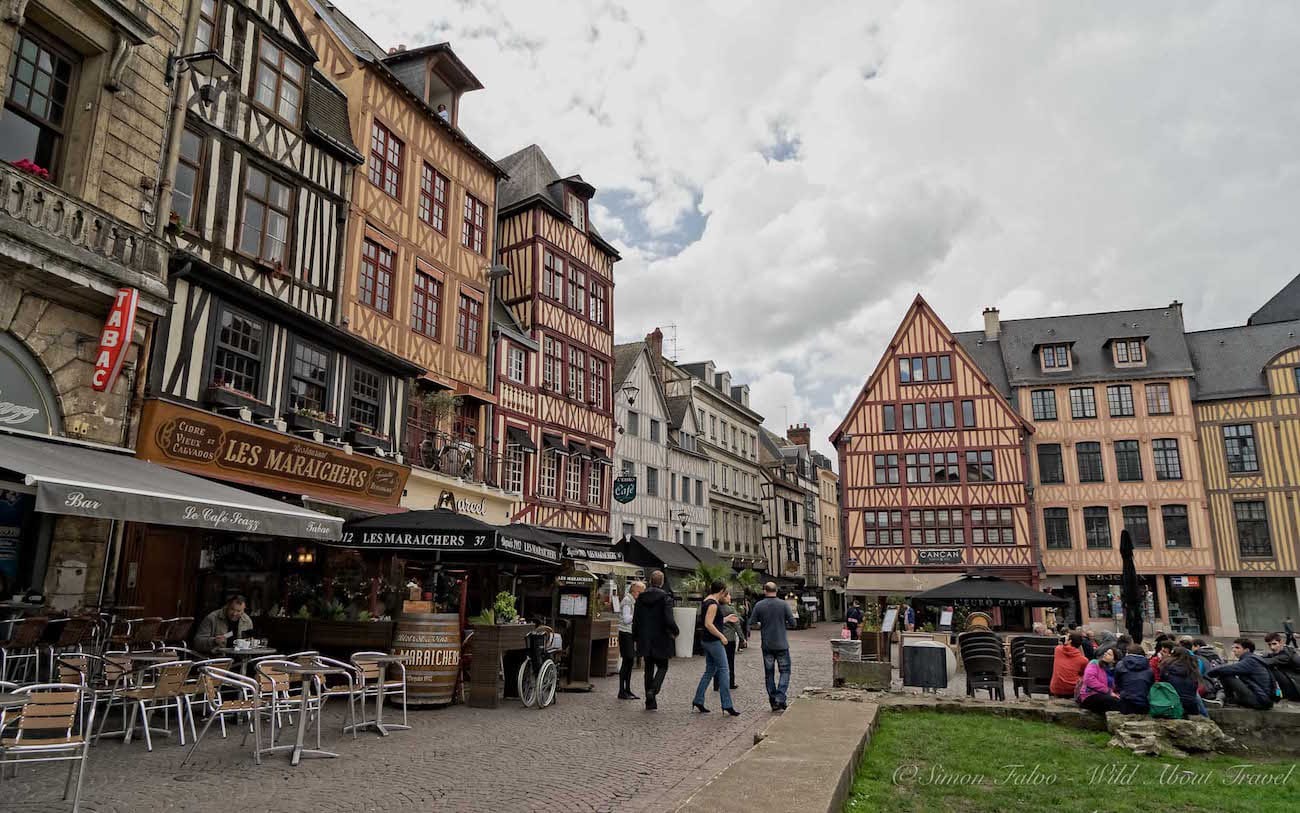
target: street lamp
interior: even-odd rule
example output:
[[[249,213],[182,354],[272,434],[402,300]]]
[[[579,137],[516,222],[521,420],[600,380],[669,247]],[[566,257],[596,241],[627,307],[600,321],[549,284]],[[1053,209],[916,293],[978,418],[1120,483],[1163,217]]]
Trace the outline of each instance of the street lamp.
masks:
[[[677,513],[677,518],[682,528],[685,529],[690,521],[690,514],[684,510]]]
[[[627,384],[621,388],[620,392],[623,394],[626,399],[629,406],[633,405],[635,403],[635,399],[640,392],[639,387],[631,384]]]

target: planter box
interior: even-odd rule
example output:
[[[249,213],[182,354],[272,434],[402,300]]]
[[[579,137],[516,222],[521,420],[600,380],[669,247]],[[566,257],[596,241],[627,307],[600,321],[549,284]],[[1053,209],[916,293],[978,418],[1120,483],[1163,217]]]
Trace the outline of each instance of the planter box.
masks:
[[[518,667],[525,645],[526,635],[535,628],[530,624],[512,624],[508,625],[471,625],[474,635],[470,643],[471,663],[466,703],[471,707],[494,708],[499,706],[507,684],[515,681]],[[504,677],[499,677],[499,664],[505,663]],[[517,657],[513,659],[502,657],[508,652],[513,651]]]
[[[309,620],[292,617],[275,617],[263,616],[254,619],[254,634],[258,637],[266,637],[269,646],[285,654],[301,651],[307,649],[307,632]]]
[[[375,447],[383,449],[386,451],[390,450],[391,444],[391,440],[374,435],[364,430],[353,428],[349,428],[346,433],[346,438],[353,447]]]
[[[319,431],[327,438],[339,438],[343,433],[339,424],[291,412],[284,415],[284,419],[291,429],[297,431]]]
[[[394,626],[392,622],[312,620],[309,625],[307,639],[309,649],[351,653],[357,651],[382,651],[387,652],[391,650]]]
[[[249,395],[221,387],[209,386],[205,394],[205,403],[211,407],[248,408],[253,414],[255,418],[264,418],[268,419],[274,417],[274,413],[269,405]]]

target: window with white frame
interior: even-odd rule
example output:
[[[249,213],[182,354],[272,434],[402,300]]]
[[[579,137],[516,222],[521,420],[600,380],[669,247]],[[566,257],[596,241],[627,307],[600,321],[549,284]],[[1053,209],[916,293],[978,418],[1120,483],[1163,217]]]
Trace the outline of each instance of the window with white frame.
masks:
[[[581,498],[582,474],[582,458],[576,455],[570,455],[566,462],[566,484],[565,497],[566,501],[573,503],[579,502]]]
[[[602,504],[603,492],[603,478],[604,466],[597,464],[593,462],[589,467],[588,474],[588,502],[592,505],[598,505]]]
[[[522,449],[517,447],[512,449],[505,454],[503,481],[506,490],[513,493],[522,493],[524,478],[525,454]]]
[[[570,347],[569,355],[568,396],[580,401],[585,400],[586,386],[586,354],[581,349]]]
[[[510,380],[521,384],[526,383],[526,356],[525,351],[521,348],[512,346],[508,348],[507,363],[507,373]]]
[[[547,451],[542,456],[542,461],[539,475],[538,492],[540,496],[554,498],[556,494],[558,471],[558,455],[553,451]]]

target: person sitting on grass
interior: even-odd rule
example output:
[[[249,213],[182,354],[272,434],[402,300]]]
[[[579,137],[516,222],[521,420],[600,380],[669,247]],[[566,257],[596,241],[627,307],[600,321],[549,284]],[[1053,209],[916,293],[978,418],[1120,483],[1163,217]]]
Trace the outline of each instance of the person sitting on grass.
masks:
[[[1184,647],[1176,646],[1160,661],[1160,680],[1173,686],[1178,693],[1185,716],[1206,716],[1205,706],[1198,691],[1202,681],[1199,666],[1194,655]]]
[[[1066,642],[1055,647],[1054,653],[1052,677],[1049,686],[1049,692],[1053,697],[1074,698],[1076,685],[1088,664],[1088,659],[1080,649],[1085,638],[1080,631],[1074,630]]]
[[[1161,680],[1160,675],[1160,667],[1162,663],[1172,652],[1175,646],[1174,641],[1167,637],[1158,642],[1153,653],[1149,659],[1149,664],[1157,681]]]
[[[1274,682],[1265,663],[1255,652],[1255,645],[1251,639],[1239,638],[1233,642],[1232,652],[1238,659],[1235,663],[1225,664],[1211,668],[1206,676],[1220,680],[1225,693],[1225,701],[1231,704],[1259,710],[1271,709],[1274,701]]]
[[[1272,632],[1265,636],[1265,642],[1269,652],[1258,655],[1265,663],[1278,686],[1284,699],[1291,701],[1300,701],[1300,656],[1295,647],[1286,645],[1282,633]]]
[[[1104,715],[1108,712],[1120,710],[1120,701],[1115,692],[1115,679],[1114,670],[1116,651],[1111,645],[1099,651],[1097,658],[1090,661],[1085,669],[1078,688],[1078,703],[1085,709]]]
[[[1114,675],[1115,688],[1119,696],[1119,710],[1121,714],[1135,714],[1144,715],[1148,713],[1149,705],[1148,697],[1151,686],[1155,683],[1156,678],[1142,646],[1138,644],[1129,644],[1127,652],[1121,661],[1115,666]]]

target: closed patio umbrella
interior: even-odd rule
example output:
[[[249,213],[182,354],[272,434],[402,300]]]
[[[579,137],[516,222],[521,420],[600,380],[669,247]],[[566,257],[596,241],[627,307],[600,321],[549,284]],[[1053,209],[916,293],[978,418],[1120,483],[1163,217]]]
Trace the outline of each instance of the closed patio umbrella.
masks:
[[[1129,530],[1122,530],[1120,541],[1120,549],[1122,561],[1121,598],[1126,628],[1134,643],[1141,643],[1143,635],[1142,600],[1139,580],[1134,559],[1134,547]]]

